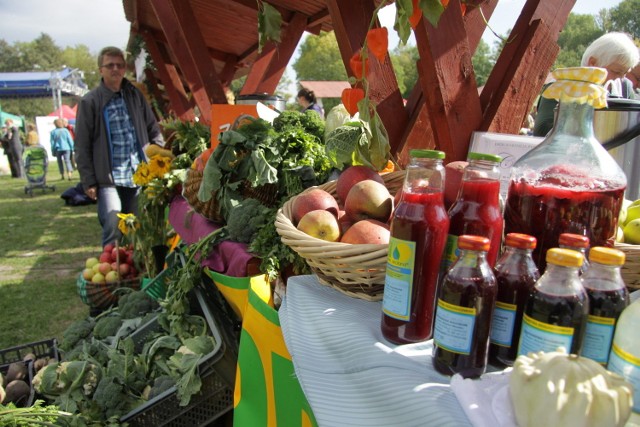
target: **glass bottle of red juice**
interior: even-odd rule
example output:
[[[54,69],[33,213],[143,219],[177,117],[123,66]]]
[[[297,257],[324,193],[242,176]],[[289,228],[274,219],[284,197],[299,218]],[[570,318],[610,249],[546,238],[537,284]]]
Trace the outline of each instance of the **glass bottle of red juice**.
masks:
[[[547,352],[554,351],[559,347],[564,347],[570,354],[580,354],[584,337],[589,309],[589,301],[578,272],[584,257],[576,251],[558,248],[552,248],[546,253],[547,269],[537,282],[525,305],[520,338],[518,348],[518,355],[542,351]]]
[[[487,256],[487,260],[490,266],[494,266],[500,251],[502,238],[504,220],[500,207],[500,171],[498,167],[503,158],[496,155],[472,152],[468,153],[468,164],[465,168],[461,185],[456,201],[452,204],[448,211],[450,224],[446,247],[443,257],[441,274],[445,273],[456,260],[459,254],[457,250],[457,238],[462,235],[475,235],[487,237],[491,242]]]
[[[444,375],[452,375],[458,373],[465,378],[480,377],[486,370],[492,314],[494,310],[497,291],[496,278],[486,259],[486,255],[491,243],[487,237],[463,235],[458,238],[459,258],[443,278],[438,290],[437,304],[434,328],[433,367]]]
[[[590,245],[589,239],[587,236],[569,233],[563,233],[559,236],[558,243],[558,247],[566,249],[574,250],[580,252],[583,256],[583,263],[579,272],[582,276],[589,268],[589,264],[587,251]]]
[[[622,312],[629,304],[630,300],[627,288],[621,276],[620,270],[625,262],[625,253],[619,250],[603,247],[593,247],[590,252],[591,262],[591,268],[581,277],[589,299],[589,313],[582,352],[582,356],[590,358],[604,365],[608,364],[608,361],[617,321]]]
[[[391,342],[402,344],[424,341],[431,338],[435,297],[440,263],[449,225],[449,220],[444,204],[444,190],[445,170],[443,164],[444,152],[433,150],[410,150],[411,161],[407,168],[400,201],[394,212],[391,220],[389,249],[382,306],[381,330],[384,337]]]
[[[549,135],[537,146],[524,155],[513,165],[504,215],[506,233],[517,232],[531,235],[537,238],[537,246],[533,253],[533,257],[540,271],[544,271],[546,263],[545,258],[548,249],[558,247],[559,236],[564,232],[587,236],[592,246],[612,246],[616,235],[618,217],[627,183],[625,174],[616,162],[595,138],[593,128],[594,108],[606,107],[606,93],[600,85],[606,76],[606,69],[592,67],[557,69],[553,74],[557,80],[546,89],[542,96],[559,99],[559,109],[555,124]]]
[[[498,260],[494,268],[498,289],[496,304],[493,314],[489,352],[489,363],[498,366],[512,366],[517,356],[517,351],[525,303],[540,275],[531,255],[536,245],[536,239],[528,235],[517,233],[508,233],[505,239],[505,251]]]

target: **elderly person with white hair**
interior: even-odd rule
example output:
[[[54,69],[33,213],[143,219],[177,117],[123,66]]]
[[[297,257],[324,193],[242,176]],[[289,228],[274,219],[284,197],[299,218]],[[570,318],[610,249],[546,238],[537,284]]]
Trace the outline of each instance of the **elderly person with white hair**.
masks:
[[[634,99],[633,83],[624,76],[639,63],[639,52],[632,39],[629,35],[619,32],[610,32],[593,41],[586,49],[581,60],[581,67],[599,67],[607,69],[607,75],[604,85],[611,97]],[[538,102],[536,119],[533,132],[534,136],[544,136],[553,128],[555,107],[559,104],[556,100],[540,97]]]

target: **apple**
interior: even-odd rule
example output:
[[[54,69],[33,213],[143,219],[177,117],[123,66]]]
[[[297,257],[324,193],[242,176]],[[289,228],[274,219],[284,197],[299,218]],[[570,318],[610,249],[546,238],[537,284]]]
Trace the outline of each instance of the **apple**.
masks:
[[[127,257],[125,249],[121,248],[113,248],[113,249],[111,253],[111,259],[114,263],[118,260],[121,262],[125,262],[126,257]]]
[[[624,243],[624,231],[622,227],[618,225],[617,232],[615,237],[615,241],[619,243]]]
[[[110,243],[106,245],[105,245],[102,252],[111,253],[115,245],[114,243]]]
[[[129,277],[134,278],[138,276],[138,272],[136,268],[132,265],[130,268],[130,270]]]
[[[111,257],[111,253],[104,252],[100,254],[99,258],[99,262],[102,263],[111,263],[112,261]]]
[[[91,258],[87,258],[85,262],[85,267],[89,269],[93,268],[92,267],[100,262],[98,258],[96,257],[89,257]]]
[[[86,280],[90,282],[94,274],[94,272],[92,268],[84,268],[82,272],[82,277]]]
[[[297,195],[293,201],[292,210],[293,222],[296,226],[304,215],[309,212],[316,210],[324,210],[328,211],[337,218],[339,209],[338,204],[334,197],[326,191],[320,188],[313,188]]]
[[[637,218],[627,222],[623,229],[624,237],[624,242],[628,244],[640,245],[640,218]]]
[[[99,264],[99,269],[98,269],[101,274],[105,275],[110,271],[112,271],[111,267],[111,263],[104,262]]]
[[[341,172],[336,182],[336,193],[340,201],[344,204],[347,196],[351,188],[357,183],[366,179],[374,180],[384,185],[384,180],[378,172],[369,167],[361,165],[355,165],[347,168]]]
[[[344,234],[340,241],[344,243],[357,244],[388,244],[390,237],[390,230],[388,225],[380,221],[372,219],[364,219],[353,224]]]
[[[315,210],[307,213],[301,218],[298,224],[297,229],[313,237],[330,242],[338,241],[340,237],[340,228],[336,216],[326,210]]]
[[[99,273],[96,273],[92,276],[91,281],[93,283],[105,283],[105,277],[102,273],[98,272]]]
[[[95,264],[92,268],[92,269],[94,273],[94,274],[99,272],[99,270],[101,263],[99,263]]]
[[[110,271],[105,275],[105,282],[108,283],[114,283],[118,281],[119,280],[119,276],[117,271],[112,271],[114,270]]]
[[[630,204],[627,209],[626,220],[624,223],[625,226],[635,220],[640,218],[640,204],[635,204],[635,206],[632,202],[631,206]]]
[[[387,222],[393,210],[393,198],[386,186],[374,180],[363,180],[354,185],[349,192],[345,201],[345,210],[346,214],[352,221],[356,222],[360,220],[369,218],[378,220],[382,222]]]
[[[118,266],[118,270],[117,270],[121,277],[124,277],[131,273],[131,267],[129,264],[123,263]]]

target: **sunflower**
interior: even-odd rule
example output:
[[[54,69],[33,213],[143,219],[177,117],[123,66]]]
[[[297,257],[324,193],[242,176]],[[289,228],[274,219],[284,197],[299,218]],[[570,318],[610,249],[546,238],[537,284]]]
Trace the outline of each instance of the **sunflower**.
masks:
[[[141,162],[137,167],[135,172],[133,176],[133,180],[134,184],[141,186],[148,184],[153,177],[149,165],[145,162]]]
[[[171,171],[171,159],[160,155],[155,155],[151,157],[149,164],[149,170],[151,175],[155,178],[164,178],[165,174]]]
[[[140,225],[135,215],[130,213],[128,214],[118,213],[117,215],[120,219],[118,225],[118,229],[124,234],[122,235],[127,235],[131,232],[140,227]]]

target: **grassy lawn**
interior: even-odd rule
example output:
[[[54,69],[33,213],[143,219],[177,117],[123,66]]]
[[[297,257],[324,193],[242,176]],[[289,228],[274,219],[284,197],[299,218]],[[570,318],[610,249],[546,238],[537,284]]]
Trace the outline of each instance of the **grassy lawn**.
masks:
[[[78,183],[77,172],[73,181],[61,181],[56,167],[49,167],[48,184],[56,186],[56,192],[35,190],[32,198],[23,192],[27,181],[0,175],[0,349],[56,337],[60,340],[62,332],[71,322],[88,316],[88,306],[82,303],[76,291],[76,278],[84,266],[85,258],[99,254],[101,229],[97,220],[96,205],[75,207],[67,206],[59,194]]]

